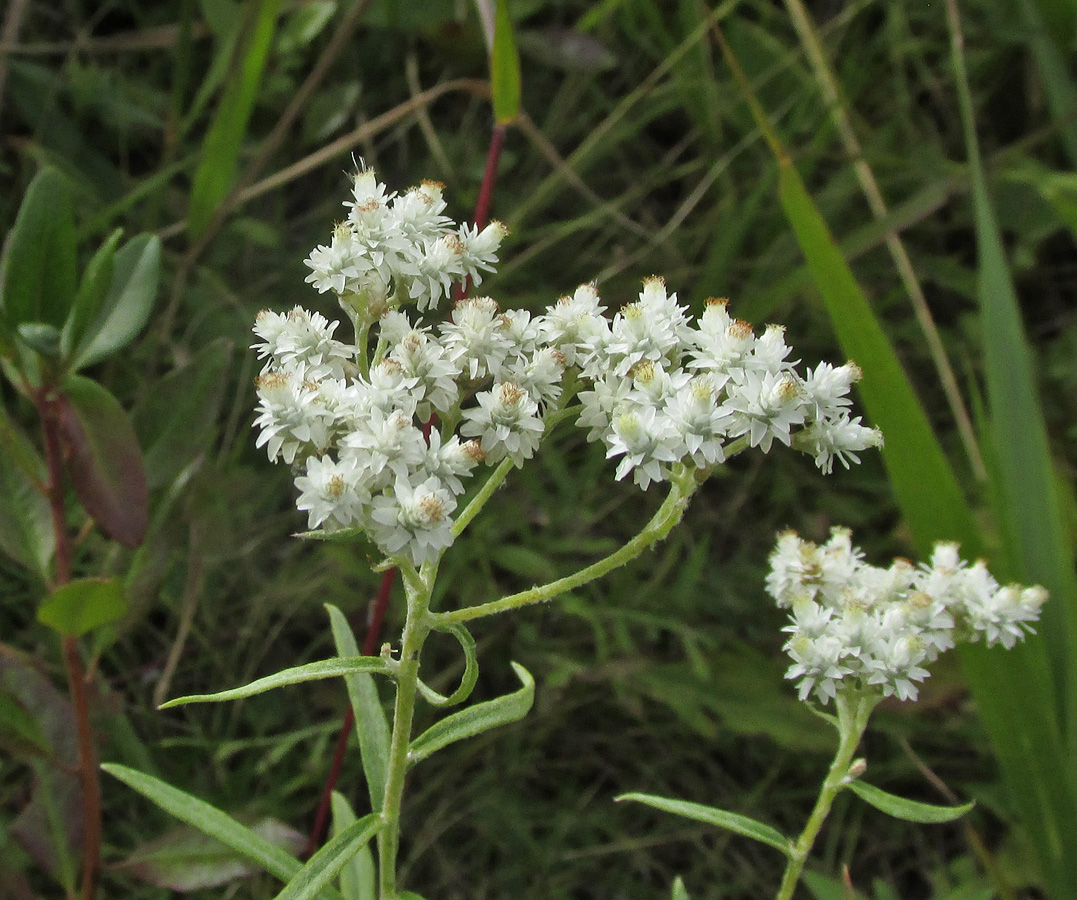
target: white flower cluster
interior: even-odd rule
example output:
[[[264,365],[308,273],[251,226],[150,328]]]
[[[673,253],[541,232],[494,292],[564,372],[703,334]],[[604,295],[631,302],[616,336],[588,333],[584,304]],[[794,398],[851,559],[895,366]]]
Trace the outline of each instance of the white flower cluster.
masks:
[[[790,624],[783,629],[791,635],[784,648],[793,661],[785,677],[798,680],[800,700],[813,695],[824,704],[842,690],[879,690],[883,695],[916,700],[919,683],[928,676],[927,665],[958,642],[985,641],[989,647],[998,644],[1009,649],[1032,628],[1048,595],[1043,587],[1000,586],[988,571],[983,559],[971,565],[961,560],[956,543],[937,543],[930,564],[917,567],[900,557],[886,570],[863,563],[861,549],[852,546],[848,529],[834,528],[828,541],[820,547],[790,531],[781,534],[771,555],[766,587],[781,608],[790,608]]]
[[[466,224],[454,229],[452,220],[443,215],[446,205],[439,182],[427,181],[401,195],[387,192],[371,168],[355,176],[352,200],[344,204],[350,211],[347,219],[335,228],[330,245],[318,246],[306,261],[312,272],[306,279],[321,292],[332,292],[373,312],[374,319],[394,304],[414,302],[421,311],[435,307],[453,284],[467,278],[479,285],[483,272],[491,270],[506,230],[500,222],[493,222],[481,231]]]
[[[847,467],[858,451],[881,444],[880,434],[850,416],[848,392],[861,373],[852,363],[837,368],[823,363],[804,377],[794,371],[781,327],[771,326],[761,335],[729,316],[724,301],[712,301],[696,323],[657,277],[646,280],[638,299],[607,320],[595,286],[585,284],[535,317],[525,310],[503,310],[489,296],[457,300],[446,318],[425,323],[400,310],[413,302],[420,312],[433,311],[455,283],[492,269],[505,229],[496,223],[480,231],[455,224],[445,216],[440,186],[428,182],[399,196],[390,194],[369,169],[356,175],[349,220],[337,228],[330,246],[317,248],[307,261],[317,290],[334,293],[356,328],[356,345],[335,339],[337,323],[297,306],[287,314],[261,311],[254,327],[264,368],[257,379],[259,446],[297,470],[298,508],[308,513],[309,529],[364,531],[388,558],[408,557],[417,565],[437,558],[452,541],[452,517],[469,476],[480,462],[521,464],[535,454],[552,414],[578,402],[579,422],[619,460],[617,479],[631,473],[641,487],[670,478],[676,466],[707,470],[723,461],[731,441],[768,451],[775,440],[811,452],[827,473],[836,457]]]

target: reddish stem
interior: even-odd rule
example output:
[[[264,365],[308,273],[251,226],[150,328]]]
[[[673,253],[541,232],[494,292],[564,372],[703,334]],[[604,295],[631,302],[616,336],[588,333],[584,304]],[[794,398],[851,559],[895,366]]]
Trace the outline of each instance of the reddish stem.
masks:
[[[474,213],[473,223],[480,231],[487,224],[496,184],[499,161],[506,137],[506,125],[495,124],[491,134],[484,173]],[[453,297],[454,301],[462,299],[468,292],[471,280],[466,279],[455,287]]]
[[[82,900],[95,900],[100,869],[100,853],[102,833],[101,799],[88,697],[88,677],[84,672],[77,639],[73,637],[63,637],[62,647],[71,698],[75,711],[79,756],[79,775],[82,789],[84,822],[82,871]],[[55,587],[61,586],[71,581],[71,545],[67,531],[59,421],[59,399],[46,387],[35,394],[35,401],[42,424],[48,480],[47,489],[56,546]]]

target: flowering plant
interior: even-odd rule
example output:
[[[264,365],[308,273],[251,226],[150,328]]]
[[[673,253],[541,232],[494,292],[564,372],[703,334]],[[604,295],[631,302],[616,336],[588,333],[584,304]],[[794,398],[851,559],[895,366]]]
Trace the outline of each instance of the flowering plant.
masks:
[[[386,900],[398,897],[397,859],[406,771],[442,747],[527,714],[535,682],[522,666],[514,664],[522,689],[450,714],[418,737],[411,736],[417,697],[443,708],[465,702],[478,677],[474,642],[464,622],[551,599],[637,557],[678,524],[693,493],[728,458],[754,447],[765,453],[777,442],[811,454],[823,472],[858,461],[858,452],[881,445],[881,435],[851,414],[848,393],[861,374],[857,366],[822,363],[800,375],[780,325],[759,333],[730,315],[726,300],[712,300],[695,321],[658,276],[646,280],[638,297],[608,318],[595,285],[584,285],[539,313],[503,309],[490,297],[459,297],[443,319],[436,316],[455,284],[478,284],[493,267],[507,230],[496,221],[480,230],[449,220],[441,186],[429,181],[402,194],[390,193],[369,168],[356,174],[346,220],[308,257],[309,281],[319,292],[334,295],[353,326],[350,342],[336,338],[337,323],[297,306],[288,313],[261,312],[254,327],[264,368],[257,379],[259,446],[294,470],[298,509],[307,514],[308,538],[358,541],[381,569],[399,568],[407,597],[402,637],[376,657],[359,655],[356,641],[339,609],[329,607],[338,657],[271,675],[242,688],[170,702],[222,701],[316,678],[345,676],[355,715],[372,813],[357,819],[338,794],[339,833],[302,867],[220,812],[141,774],[112,765],[109,770],[174,813],[242,851],[288,882],[287,896],[327,885],[352,857],[362,861],[363,882],[350,896]],[[533,457],[561,421],[573,420],[617,462],[615,476],[643,487],[667,483],[668,495],[642,530],[618,550],[571,575],[487,603],[442,611],[430,608],[440,560],[511,472]],[[446,698],[419,678],[421,650],[434,631],[453,633],[466,658],[460,687]],[[396,693],[391,723],[381,705],[374,674],[394,680]],[[377,866],[367,845],[377,842]]]
[[[885,569],[866,564],[847,529],[835,527],[824,546],[806,541],[790,530],[778,536],[765,586],[780,608],[790,610],[789,639],[783,647],[793,661],[785,676],[797,681],[800,700],[822,704],[811,708],[838,730],[838,747],[812,813],[795,842],[765,823],[709,806],[638,793],[621,797],[743,834],[774,847],[788,858],[776,900],[791,900],[807,858],[837,794],[847,788],[878,809],[898,818],[924,823],[950,822],[971,810],[972,804],[946,808],[897,797],[859,780],[866,769],[866,760],[852,760],[874,709],[882,699],[916,700],[919,683],[930,675],[926,667],[958,643],[981,642],[1010,649],[1031,630],[1048,595],[1041,586],[998,585],[982,559],[971,565],[960,559],[958,544],[939,542],[929,563],[918,567],[900,557]],[[833,702],[835,714],[823,711]],[[677,891],[688,897],[682,884]]]

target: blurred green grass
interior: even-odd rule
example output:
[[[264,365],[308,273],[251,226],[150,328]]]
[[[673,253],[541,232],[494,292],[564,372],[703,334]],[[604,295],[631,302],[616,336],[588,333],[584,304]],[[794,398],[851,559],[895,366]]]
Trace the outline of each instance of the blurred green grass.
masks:
[[[346,699],[338,685],[315,685],[274,698],[156,713],[152,697],[185,616],[191,627],[171,680],[170,695],[219,689],[332,652],[320,603],[330,599],[360,623],[376,579],[341,547],[300,545],[287,475],[253,450],[250,325],[256,310],[302,304],[334,312],[306,289],[302,260],[334,220],[352,153],[374,166],[392,187],[438,177],[457,217],[466,216],[477,195],[492,118],[488,99],[466,83],[241,203],[229,202],[237,181],[206,182],[233,158],[241,180],[259,162],[255,187],[435,85],[487,76],[482,30],[472,7],[441,0],[421,5],[376,0],[355,14],[353,30],[276,146],[273,132],[357,2],[271,2],[68,2],[62,10],[30,0],[3,62],[0,222],[7,226],[38,163],[49,161],[74,177],[84,247],[118,227],[164,234],[168,277],[158,312],[138,345],[96,374],[130,405],[157,470],[152,537],[132,558],[91,534],[78,549],[86,570],[133,571],[135,610],[99,657],[112,702],[103,757],[147,769],[235,813],[309,825]],[[824,747],[781,680],[779,617],[762,595],[763,565],[776,530],[787,526],[820,538],[834,522],[851,525],[869,555],[907,552],[911,539],[878,459],[824,480],[806,460],[780,450],[764,460],[738,462],[702,490],[680,531],[641,562],[553,606],[489,624],[479,635],[484,697],[512,689],[509,659],[521,660],[539,679],[537,707],[526,722],[452,749],[410,783],[405,879],[431,898],[638,898],[664,896],[679,873],[695,898],[765,897],[779,877],[766,850],[609,801],[631,788],[721,804],[794,831],[825,768]],[[781,320],[803,358],[842,359],[776,195],[776,167],[694,1],[511,2],[522,52],[524,125],[510,131],[493,211],[514,230],[488,291],[505,303],[537,307],[595,277],[611,306],[632,298],[641,277],[656,272],[698,307],[707,295],[730,295],[736,315],[761,323]],[[811,3],[868,160],[890,205],[967,398],[984,390],[975,226],[944,13],[935,4]],[[1067,179],[1073,118],[1057,98],[1072,89],[1072,27],[1034,31],[1023,0],[970,0],[962,5],[979,138],[1039,376],[1054,462],[1065,478],[1074,468],[1074,217],[1077,187]],[[723,28],[903,363],[982,525],[990,522],[903,291],[783,8],[747,0],[724,6]],[[566,572],[632,533],[649,503],[566,429],[564,451],[517,475],[445,565],[446,603],[475,602]],[[876,781],[936,800],[901,745],[905,739],[953,789],[992,799],[975,821],[1019,890],[1033,875],[1007,822],[1013,815],[958,673],[939,678],[917,709],[889,710],[866,747]],[[878,878],[903,897],[939,896],[973,878],[958,827],[918,833],[848,803],[838,808],[818,858],[830,875],[846,860],[861,891]],[[7,561],[0,563],[0,639],[58,667],[33,613],[38,587]],[[173,823],[117,786],[106,784],[107,859],[115,862]],[[0,765],[0,831],[5,832],[25,798],[26,769]],[[108,894],[151,898],[167,896],[117,869],[107,875]],[[272,896],[267,878],[233,887],[234,896]],[[434,648],[429,667],[456,659],[449,641]],[[17,419],[33,421],[6,387],[2,399]],[[356,802],[365,791],[352,770],[341,785]],[[0,856],[17,873],[21,857],[8,838]],[[27,865],[28,883],[48,896],[48,882]],[[1033,12],[1065,17],[1064,4],[1041,3]]]

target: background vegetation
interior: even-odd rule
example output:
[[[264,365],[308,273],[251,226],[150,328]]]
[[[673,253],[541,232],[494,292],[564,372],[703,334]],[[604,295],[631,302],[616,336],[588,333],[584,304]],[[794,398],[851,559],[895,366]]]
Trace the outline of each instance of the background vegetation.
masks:
[[[343,547],[300,543],[288,475],[253,448],[250,325],[257,310],[302,304],[334,315],[304,284],[303,257],[328,234],[358,156],[395,188],[439,178],[457,218],[466,218],[478,194],[492,122],[483,26],[470,3],[345,0],[8,1],[0,44],[0,222],[9,227],[29,179],[46,162],[71,176],[84,258],[116,227],[164,239],[161,297],[138,343],[93,371],[132,411],[152,487],[150,534],[138,551],[120,550],[89,526],[79,533],[77,571],[124,575],[131,607],[125,619],[83,642],[97,676],[95,712],[102,757],[153,773],[248,820],[308,830],[347,701],[339,684],[326,682],[229,705],[155,711],[161,699],[231,686],[332,652],[322,602],[338,603],[360,627],[378,579]],[[698,309],[708,295],[731,296],[735,314],[758,324],[780,320],[803,359],[844,360],[849,337],[778,198],[779,167],[711,28],[715,20],[882,324],[953,468],[984,547],[1014,575],[1050,581],[1023,556],[1006,510],[1033,503],[1036,488],[1008,482],[991,379],[1020,381],[1021,333],[999,354],[978,270],[1015,283],[1049,438],[1047,508],[1060,511],[1053,538],[1069,547],[1076,384],[1077,101],[1070,72],[1077,8],[1065,0],[966,0],[961,7],[971,100],[984,167],[970,166],[945,7],[903,0],[810,3],[818,35],[840,87],[839,105],[890,210],[873,214],[805,40],[782,3],[746,0],[709,8],[697,0],[514,1],[510,4],[523,61],[523,119],[509,131],[493,210],[513,231],[488,291],[506,304],[538,307],[592,279],[612,306],[632,298],[642,277],[656,272]],[[537,705],[525,722],[456,746],[412,779],[407,809],[404,882],[432,898],[646,898],[665,895],[678,873],[697,899],[757,897],[773,892],[780,873],[768,849],[610,799],[631,789],[719,804],[797,832],[825,769],[830,737],[782,681],[780,618],[761,590],[766,555],[779,528],[822,539],[832,523],[849,524],[871,556],[908,554],[926,539],[874,453],[857,469],[823,478],[806,457],[783,451],[735,462],[698,495],[683,527],[644,560],[552,606],[493,622],[479,635],[484,696],[511,690],[510,659],[524,662],[540,683]],[[841,798],[820,849],[816,870],[834,876],[846,862],[858,892],[880,898],[1061,895],[1031,848],[1042,832],[1009,771],[1004,780],[956,660],[915,705],[887,708],[864,747],[875,784],[939,803],[939,784],[981,803],[967,825],[912,828]],[[562,451],[516,474],[447,562],[444,604],[475,602],[575,569],[633,533],[651,505],[632,485],[616,484],[600,452],[565,431]],[[63,671],[54,636],[36,620],[41,578],[5,556],[0,580],[0,899],[63,895],[47,872],[60,862],[27,814],[43,753],[20,739],[19,716],[35,715],[65,758]],[[105,896],[164,898],[180,872],[222,875],[229,863],[116,782],[105,781]],[[898,231],[971,414],[978,454],[964,441],[885,236]],[[1067,674],[1028,694],[1031,716],[1055,715],[1064,747]],[[193,896],[271,897],[275,883],[258,875]],[[7,415],[32,431],[33,410],[4,384]],[[990,210],[1001,225],[1004,252],[985,265]],[[340,786],[359,806],[361,773],[350,767]],[[818,897],[842,896],[836,882],[818,879]]]

